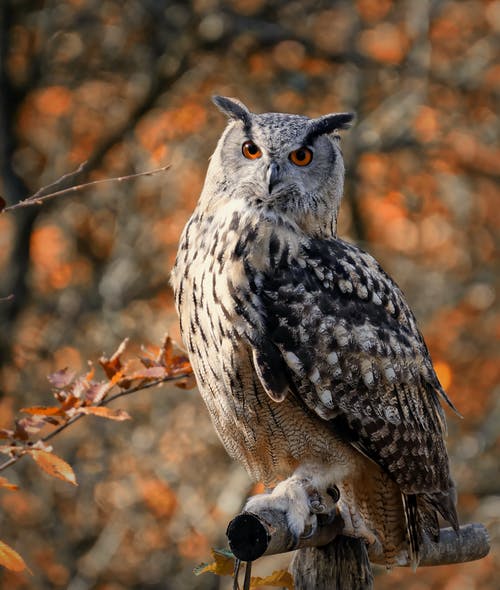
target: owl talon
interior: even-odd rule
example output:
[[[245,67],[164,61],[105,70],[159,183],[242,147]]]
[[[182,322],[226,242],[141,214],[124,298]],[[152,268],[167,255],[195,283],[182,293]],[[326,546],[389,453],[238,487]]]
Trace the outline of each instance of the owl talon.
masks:
[[[307,532],[305,529],[304,533],[299,536],[298,540],[305,540],[310,538],[313,537],[316,532],[318,528],[318,523],[316,518],[315,520],[310,523]],[[294,541],[297,541],[297,538],[295,538]]]

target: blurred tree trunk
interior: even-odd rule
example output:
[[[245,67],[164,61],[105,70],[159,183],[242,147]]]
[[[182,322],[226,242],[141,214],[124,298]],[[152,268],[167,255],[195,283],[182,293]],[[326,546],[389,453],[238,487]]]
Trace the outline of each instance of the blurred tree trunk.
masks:
[[[13,165],[13,156],[17,147],[16,129],[18,109],[28,89],[19,89],[14,86],[8,71],[7,57],[11,28],[13,24],[13,6],[11,2],[5,1],[0,4],[0,175],[3,181],[3,196],[8,204],[14,204],[28,196],[29,190],[21,177],[17,174]],[[13,294],[13,298],[0,304],[0,366],[7,364],[11,357],[11,348],[10,341],[14,323],[28,296],[27,278],[30,264],[30,236],[40,209],[36,208],[21,209],[12,219],[13,233],[9,268],[2,283],[1,298]]]
[[[295,590],[362,590],[371,590],[373,586],[373,577],[365,543],[361,540],[338,535],[328,545],[321,547],[308,547],[298,550],[294,558],[291,566]]]

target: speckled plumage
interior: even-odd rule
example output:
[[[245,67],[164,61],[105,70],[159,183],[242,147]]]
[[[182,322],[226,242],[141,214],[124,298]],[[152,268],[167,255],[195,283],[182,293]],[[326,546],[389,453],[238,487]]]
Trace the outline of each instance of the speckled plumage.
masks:
[[[422,529],[437,534],[436,511],[457,527],[453,488],[444,441],[445,419],[438,397],[446,399],[413,316],[399,288],[368,253],[336,237],[336,220],[343,189],[344,167],[335,129],[344,128],[352,117],[347,114],[327,115],[318,119],[274,113],[255,115],[237,100],[216,97],[215,102],[231,119],[213,154],[199,203],[183,233],[172,278],[183,337],[203,397],[220,438],[231,456],[242,462],[252,477],[270,486],[286,478],[273,492],[292,504],[294,478],[309,478],[317,489],[337,485],[341,494],[340,506],[348,534],[359,535],[381,548],[387,565],[393,564],[407,545],[416,564]],[[307,166],[296,166],[289,154],[306,145],[314,157]],[[252,141],[260,150],[260,156],[250,160],[241,153],[244,141]],[[294,524],[299,535],[309,516],[298,515]],[[254,501],[266,502],[265,495]]]

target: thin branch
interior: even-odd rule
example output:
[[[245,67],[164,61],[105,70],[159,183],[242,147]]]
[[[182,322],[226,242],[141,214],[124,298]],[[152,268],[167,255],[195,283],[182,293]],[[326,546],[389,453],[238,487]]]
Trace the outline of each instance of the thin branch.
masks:
[[[119,177],[108,178],[89,182],[74,186],[51,193],[40,196],[45,190],[58,184],[65,179],[82,171],[85,164],[84,162],[77,171],[65,175],[50,185],[44,187],[31,196],[13,205],[4,208],[1,212],[10,211],[20,208],[39,205],[48,200],[62,195],[76,192],[87,188],[106,183],[127,181],[145,176],[152,176],[161,172],[167,171],[171,165],[166,165],[162,167],[148,171],[138,173]]]
[[[49,193],[49,189],[53,189],[68,180],[72,179],[76,176],[84,171],[88,161],[83,161],[78,167],[75,171],[71,172],[65,174],[55,181],[47,185],[40,188],[37,192],[32,195],[29,199],[36,200],[45,195]]]
[[[192,375],[191,371],[178,374],[166,376],[147,383],[140,384],[136,386],[120,391],[96,404],[92,407],[106,406],[117,399],[161,384],[167,382],[179,380],[190,377]],[[62,424],[45,436],[38,440],[45,443],[56,436],[61,432],[88,414],[80,413],[72,417],[66,422]],[[0,465],[0,472],[6,469],[19,461],[26,454],[20,454],[12,457]],[[32,443],[28,446],[32,446],[37,443]]]

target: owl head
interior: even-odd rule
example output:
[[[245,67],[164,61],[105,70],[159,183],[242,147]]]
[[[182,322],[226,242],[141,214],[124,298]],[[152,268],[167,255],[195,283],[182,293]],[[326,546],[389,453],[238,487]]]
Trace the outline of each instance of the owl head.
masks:
[[[344,166],[337,131],[349,127],[354,115],[350,113],[336,113],[314,118],[298,115],[278,113],[254,114],[238,99],[216,96],[212,99],[216,105],[229,119],[228,125],[220,139],[211,160],[207,176],[207,182],[211,196],[223,194],[229,198],[243,200],[247,206],[270,218],[283,218],[304,230],[310,235],[325,237],[335,234],[337,214],[343,190]]]

